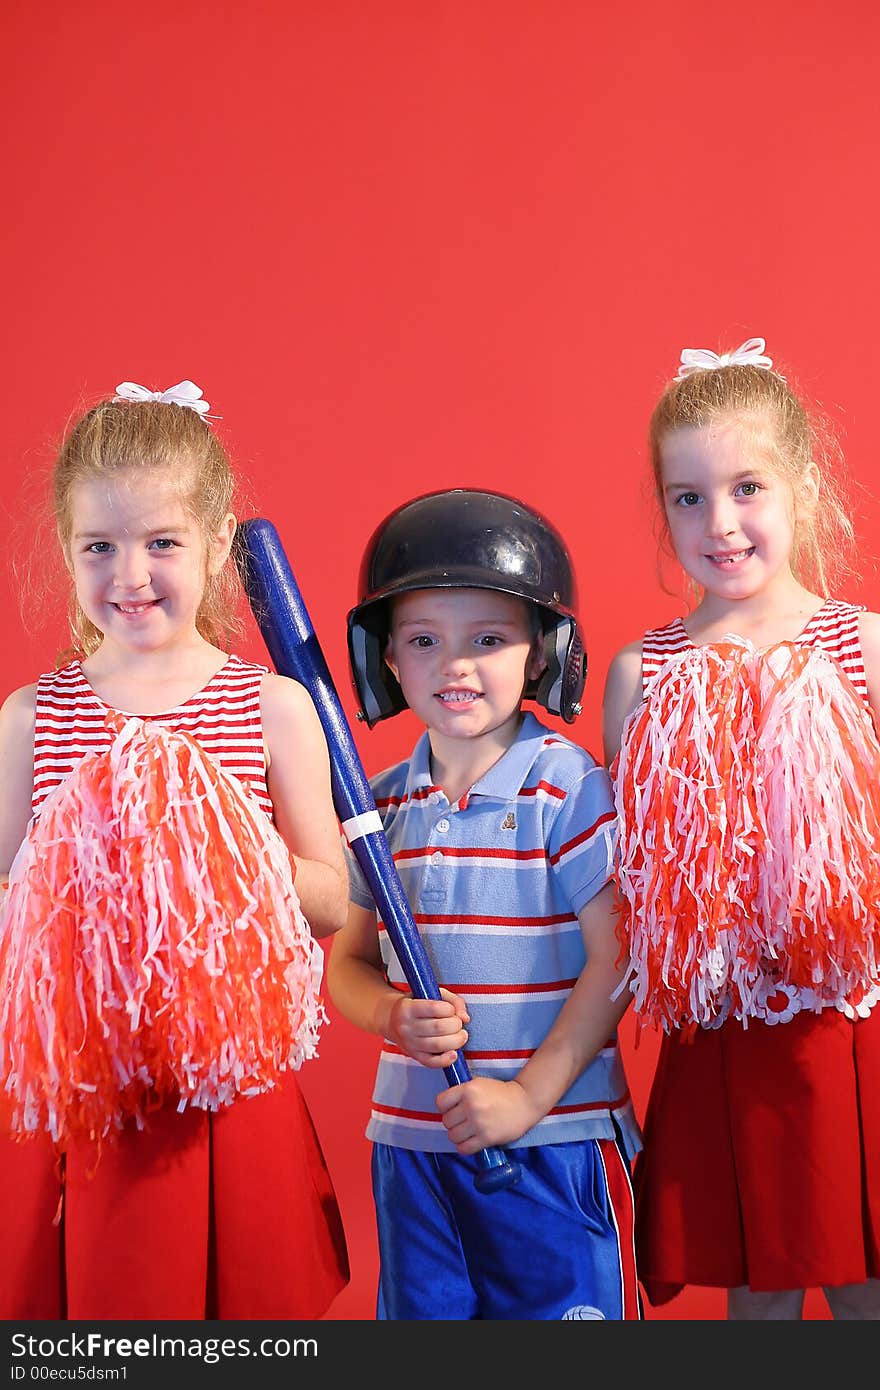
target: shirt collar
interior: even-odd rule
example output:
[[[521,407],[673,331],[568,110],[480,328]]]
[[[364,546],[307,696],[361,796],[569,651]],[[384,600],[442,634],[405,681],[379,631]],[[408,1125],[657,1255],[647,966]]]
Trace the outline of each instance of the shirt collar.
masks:
[[[433,785],[430,770],[430,747],[429,736],[426,730],[419,739],[410,758],[405,790],[407,795],[411,796],[416,790]]]
[[[527,775],[551,731],[530,712],[525,712],[515,741],[498,760],[471,788],[470,795],[482,795],[507,800],[517,795],[524,784]],[[419,739],[411,756],[405,791],[411,796],[417,789],[433,786],[430,769],[430,742],[427,730]]]

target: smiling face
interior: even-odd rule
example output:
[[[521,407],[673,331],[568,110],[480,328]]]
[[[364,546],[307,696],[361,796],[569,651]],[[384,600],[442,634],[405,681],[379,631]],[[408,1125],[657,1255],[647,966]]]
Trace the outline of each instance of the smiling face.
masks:
[[[735,420],[723,420],[702,428],[676,428],[664,437],[660,446],[660,479],[665,513],[673,546],[683,569],[707,592],[729,600],[754,596],[777,581],[789,582],[797,512],[793,488],[775,465],[771,441],[762,431]]]
[[[76,482],[71,493],[71,524],[67,555],[81,609],[109,643],[129,651],[143,653],[199,642],[195,621],[207,577],[218,569],[229,553],[235,520],[227,516],[218,534],[209,541],[185,502],[185,479],[168,469],[123,469],[102,477],[96,476]]]
[[[386,651],[387,663],[400,684],[408,704],[434,736],[471,740],[489,734],[502,743],[513,743],[519,723],[520,704],[527,679],[536,679],[545,664],[524,601],[489,589],[422,589],[397,597],[392,604],[391,631]]]

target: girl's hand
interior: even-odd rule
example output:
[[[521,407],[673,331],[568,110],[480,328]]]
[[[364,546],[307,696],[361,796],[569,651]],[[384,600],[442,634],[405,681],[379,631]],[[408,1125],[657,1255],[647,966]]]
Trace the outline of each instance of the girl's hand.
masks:
[[[476,1077],[465,1083],[449,1088],[438,1095],[436,1102],[449,1137],[461,1155],[471,1155],[484,1148],[514,1143],[543,1117],[523,1087],[515,1080],[505,1082],[486,1077]]]
[[[463,1025],[470,1021],[466,1006],[460,997],[441,987],[441,1001],[416,999],[404,994],[395,1001],[390,1012],[388,1038],[414,1060],[427,1067],[440,1068],[452,1065],[458,1052],[466,1045],[468,1034]]]

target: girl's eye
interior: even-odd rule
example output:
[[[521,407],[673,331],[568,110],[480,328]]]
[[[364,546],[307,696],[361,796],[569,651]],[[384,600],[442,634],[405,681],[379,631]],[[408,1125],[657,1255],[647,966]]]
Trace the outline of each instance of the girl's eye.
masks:
[[[700,495],[692,491],[680,494],[676,500],[676,504],[688,508],[697,505],[700,500]]]
[[[758,484],[754,482],[743,482],[740,486],[739,490],[741,494],[748,497],[757,495],[760,489]]]
[[[420,649],[429,648],[434,645],[434,639],[426,634],[419,634],[411,639],[410,645]]]
[[[477,644],[484,647],[492,648],[501,644],[502,640],[498,635],[492,634],[484,634],[477,639]]]
[[[86,553],[103,554],[108,553],[113,549],[109,542],[99,541],[88,545]]]
[[[151,543],[156,549],[166,551],[175,547],[176,542],[169,538],[157,538]]]

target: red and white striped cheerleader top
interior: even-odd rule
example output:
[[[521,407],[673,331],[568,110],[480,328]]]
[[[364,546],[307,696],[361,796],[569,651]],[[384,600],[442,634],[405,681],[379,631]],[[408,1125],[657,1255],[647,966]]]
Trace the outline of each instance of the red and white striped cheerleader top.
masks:
[[[230,655],[218,672],[188,700],[173,709],[148,716],[150,721],[190,735],[226,772],[234,775],[271,819],[274,813],[268,787],[261,715],[261,684],[267,668]],[[69,775],[82,757],[110,749],[113,736],[110,720],[121,713],[101,700],[91,687],[78,660],[40,677],[37,685],[34,744],[34,775],[32,809],[35,815],[50,792]]]
[[[845,672],[858,694],[867,702],[868,691],[859,631],[859,616],[865,605],[855,605],[828,598],[806,625],[796,640],[798,644],[822,649],[835,659]],[[642,678],[644,692],[670,657],[695,647],[680,616],[664,627],[646,632],[642,644]]]

